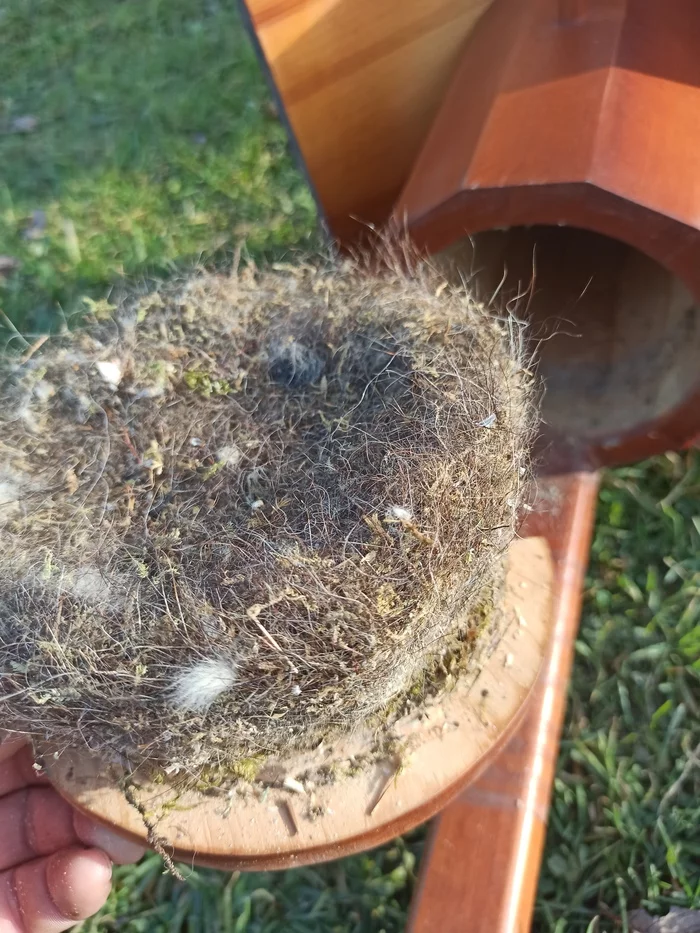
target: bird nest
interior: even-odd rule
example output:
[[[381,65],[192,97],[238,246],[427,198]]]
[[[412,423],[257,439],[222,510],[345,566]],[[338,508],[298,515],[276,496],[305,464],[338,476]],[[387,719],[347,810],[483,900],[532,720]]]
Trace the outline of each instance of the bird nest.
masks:
[[[532,392],[518,323],[489,313],[462,288],[448,285],[424,264],[409,272],[321,262],[197,277],[110,306],[96,304],[85,329],[53,339],[31,357],[2,363],[0,619],[3,721],[16,730],[60,746],[85,746],[111,758],[196,773],[256,756],[301,748],[383,717],[403,697],[429,691],[445,654],[469,657],[484,619],[484,596],[497,578],[522,505],[533,419]]]

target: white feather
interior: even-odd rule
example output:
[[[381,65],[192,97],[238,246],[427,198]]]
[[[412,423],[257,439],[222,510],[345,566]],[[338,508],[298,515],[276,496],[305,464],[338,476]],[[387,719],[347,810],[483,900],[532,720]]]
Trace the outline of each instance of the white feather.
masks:
[[[220,658],[210,658],[197,662],[189,667],[179,669],[175,675],[170,694],[171,703],[180,710],[193,712],[205,712],[219,697],[233,686],[237,678],[237,671],[234,662]]]

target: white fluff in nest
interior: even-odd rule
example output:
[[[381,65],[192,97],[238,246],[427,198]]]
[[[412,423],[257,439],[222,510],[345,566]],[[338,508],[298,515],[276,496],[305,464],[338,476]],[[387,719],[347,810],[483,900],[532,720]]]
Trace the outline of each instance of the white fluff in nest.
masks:
[[[26,477],[4,464],[0,464],[0,526],[15,516],[20,511],[21,503],[27,491]]]
[[[231,688],[236,681],[237,671],[234,662],[221,658],[209,658],[197,662],[191,666],[179,669],[176,673],[170,694],[171,704],[180,710],[194,712],[205,712],[216,700],[222,694]]]
[[[106,361],[99,361],[94,364],[102,380],[110,386],[116,388],[122,380],[122,367],[119,361],[111,360]]]
[[[243,455],[243,453],[237,445],[233,444],[231,445],[227,445],[219,449],[216,454],[216,458],[217,462],[221,463],[230,468],[233,469],[238,465]]]

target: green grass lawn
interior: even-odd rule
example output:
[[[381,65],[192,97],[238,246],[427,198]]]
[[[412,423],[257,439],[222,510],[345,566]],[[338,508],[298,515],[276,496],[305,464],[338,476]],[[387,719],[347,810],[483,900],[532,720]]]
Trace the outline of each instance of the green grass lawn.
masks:
[[[26,335],[59,327],[79,314],[86,298],[100,299],[123,275],[139,281],[201,264],[225,262],[240,242],[258,259],[318,240],[313,202],[288,153],[287,144],[231,0],[6,0],[0,7],[0,310]],[[665,457],[607,475],[603,486],[537,910],[535,930],[571,933],[599,930],[627,930],[626,911],[640,905],[663,914],[670,905],[700,908],[700,766],[692,768],[692,751],[700,745],[700,458],[693,454]],[[397,933],[402,930],[421,852],[422,832],[378,850],[329,865],[274,874],[232,875],[186,869],[185,884],[163,875],[159,857],[149,854],[137,867],[118,870],[112,899],[99,917],[82,926],[85,931],[247,933]],[[6,342],[19,341],[7,327]]]
[[[286,133],[276,119],[254,55],[242,31],[233,0],[122,0],[110,4],[88,0],[13,0],[0,6],[0,253],[22,263],[0,294],[5,313],[31,330],[55,326],[59,309],[69,316],[85,294],[104,294],[106,285],[121,276],[140,277],[166,274],[186,263],[224,259],[243,238],[254,256],[300,243],[315,233],[315,213],[312,199],[288,156]],[[29,116],[37,121],[33,132],[17,132]]]

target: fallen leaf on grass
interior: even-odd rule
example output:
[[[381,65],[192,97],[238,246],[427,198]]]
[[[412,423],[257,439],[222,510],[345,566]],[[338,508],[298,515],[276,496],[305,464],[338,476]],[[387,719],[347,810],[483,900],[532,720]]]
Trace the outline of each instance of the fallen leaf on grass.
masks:
[[[64,242],[66,251],[71,261],[77,264],[81,259],[81,251],[78,236],[73,221],[69,219],[62,220],[62,227],[64,235]]]
[[[35,240],[41,238],[45,232],[47,224],[47,219],[45,211],[38,209],[32,212],[30,219],[22,234],[24,239],[29,240]]]
[[[39,123],[38,118],[32,115],[22,115],[12,120],[10,126],[11,132],[25,134],[31,133],[38,127]]]
[[[630,933],[700,933],[700,911],[680,908],[673,908],[664,918],[654,918],[647,911],[642,909],[633,911],[629,914]]]
[[[262,106],[262,109],[265,116],[271,119],[279,119],[279,109],[277,105],[274,101],[270,100],[266,100]]]

